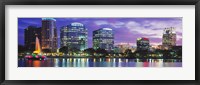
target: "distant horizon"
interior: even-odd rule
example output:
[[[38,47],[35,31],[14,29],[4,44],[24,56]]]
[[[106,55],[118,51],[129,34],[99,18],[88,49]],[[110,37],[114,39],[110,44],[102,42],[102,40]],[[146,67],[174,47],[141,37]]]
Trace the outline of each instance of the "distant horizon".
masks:
[[[150,44],[151,45],[162,45],[162,36],[164,28],[173,27],[177,28],[176,29],[177,42],[176,40],[177,46],[183,45],[182,44],[182,18],[177,18],[179,17],[173,18],[175,17],[171,18],[53,18],[56,20],[56,24],[58,36],[58,47],[60,47],[60,28],[74,22],[78,22],[84,24],[85,26],[88,30],[88,48],[92,48],[92,32],[95,30],[102,28],[109,28],[113,29],[114,33],[114,39],[115,45],[122,43],[128,43],[132,46],[136,46],[136,42],[137,38],[144,37],[149,38]],[[24,45],[24,29],[28,27],[29,26],[33,26],[42,27],[42,19],[40,18],[18,18],[18,45]]]

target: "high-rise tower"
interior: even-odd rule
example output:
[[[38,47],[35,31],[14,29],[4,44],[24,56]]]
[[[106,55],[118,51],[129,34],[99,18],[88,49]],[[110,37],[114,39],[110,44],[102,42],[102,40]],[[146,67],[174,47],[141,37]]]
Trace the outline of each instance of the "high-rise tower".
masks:
[[[69,48],[73,49],[74,48],[81,50],[84,50],[88,48],[88,41],[87,39],[88,35],[87,28],[85,28],[85,26],[81,23],[76,22],[72,23],[66,26],[63,26],[60,31],[61,31],[60,36],[61,41],[60,44],[61,47],[66,46]]]
[[[42,18],[42,49],[45,50],[43,49],[48,49],[52,52],[56,52],[57,48],[57,33],[56,24],[56,20],[52,18]]]
[[[162,41],[162,45],[166,47],[167,45],[167,47],[176,46],[176,35],[175,28],[173,27],[169,27],[171,28],[165,28],[163,34]]]
[[[103,28],[93,31],[93,48],[96,49],[100,48],[103,49],[108,50],[106,51],[114,50],[114,34],[112,29],[110,28]]]

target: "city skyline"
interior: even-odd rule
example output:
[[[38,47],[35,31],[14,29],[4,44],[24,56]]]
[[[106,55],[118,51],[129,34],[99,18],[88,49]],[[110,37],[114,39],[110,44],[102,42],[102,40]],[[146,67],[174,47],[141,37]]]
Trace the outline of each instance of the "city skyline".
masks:
[[[177,45],[182,45],[182,18],[54,18],[56,21],[56,25],[58,36],[58,44],[60,47],[60,30],[62,26],[65,26],[69,24],[75,22],[83,23],[88,30],[88,47],[91,48],[92,46],[92,32],[95,30],[106,27],[107,28],[112,28],[115,34],[114,37],[116,38],[114,39],[115,45],[116,45],[120,43],[128,43],[134,46],[136,46],[136,42],[137,38],[142,37],[146,37],[150,39],[150,45],[154,44],[161,45],[162,43],[162,36],[164,28],[173,27],[177,28],[176,29],[177,39]],[[18,39],[19,39],[18,43],[22,45],[24,45],[24,41],[22,37],[24,37],[24,32],[23,34],[24,29],[31,25],[38,26],[36,27],[41,27],[42,18],[19,18],[18,21]]]

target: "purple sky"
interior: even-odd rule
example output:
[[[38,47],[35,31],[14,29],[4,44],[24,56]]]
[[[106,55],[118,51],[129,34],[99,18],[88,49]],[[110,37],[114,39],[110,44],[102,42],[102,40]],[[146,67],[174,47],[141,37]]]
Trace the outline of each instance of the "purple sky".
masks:
[[[136,39],[140,37],[146,37],[150,39],[150,44],[153,45],[157,45],[162,43],[162,37],[163,29],[167,27],[174,27],[176,28],[177,38],[177,45],[182,45],[182,18],[54,18],[56,19],[56,23],[58,34],[59,41],[58,39],[59,45],[60,43],[60,28],[63,26],[65,26],[73,22],[79,22],[85,25],[85,26],[88,30],[88,46],[91,47],[92,47],[92,31],[99,29],[99,28],[108,27],[113,29],[115,35],[114,39],[115,43],[115,45],[121,43],[128,43],[134,46],[136,46]],[[41,27],[41,18],[18,18],[18,34],[19,44],[24,45],[24,29],[30,25],[34,25],[40,27]]]

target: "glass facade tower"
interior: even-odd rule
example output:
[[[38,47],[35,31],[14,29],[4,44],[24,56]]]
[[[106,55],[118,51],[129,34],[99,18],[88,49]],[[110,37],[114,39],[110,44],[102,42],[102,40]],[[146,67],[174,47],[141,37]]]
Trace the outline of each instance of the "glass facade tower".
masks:
[[[112,29],[110,28],[103,28],[93,31],[93,48],[96,49],[100,48],[103,49],[108,50],[106,51],[114,50],[114,34]]]
[[[57,50],[57,31],[56,24],[56,20],[52,18],[42,18],[42,48],[43,50],[46,49],[50,50],[52,52],[56,52]]]
[[[148,51],[150,46],[149,43],[149,39],[147,38],[145,38],[141,37],[143,38],[138,38],[137,41],[137,51]]]
[[[66,46],[69,48],[73,49],[74,48],[81,50],[84,50],[88,48],[88,42],[87,38],[88,36],[88,32],[84,25],[81,23],[76,22],[72,23],[66,26],[63,26],[60,31],[60,38],[61,40],[60,45],[61,47]]]

